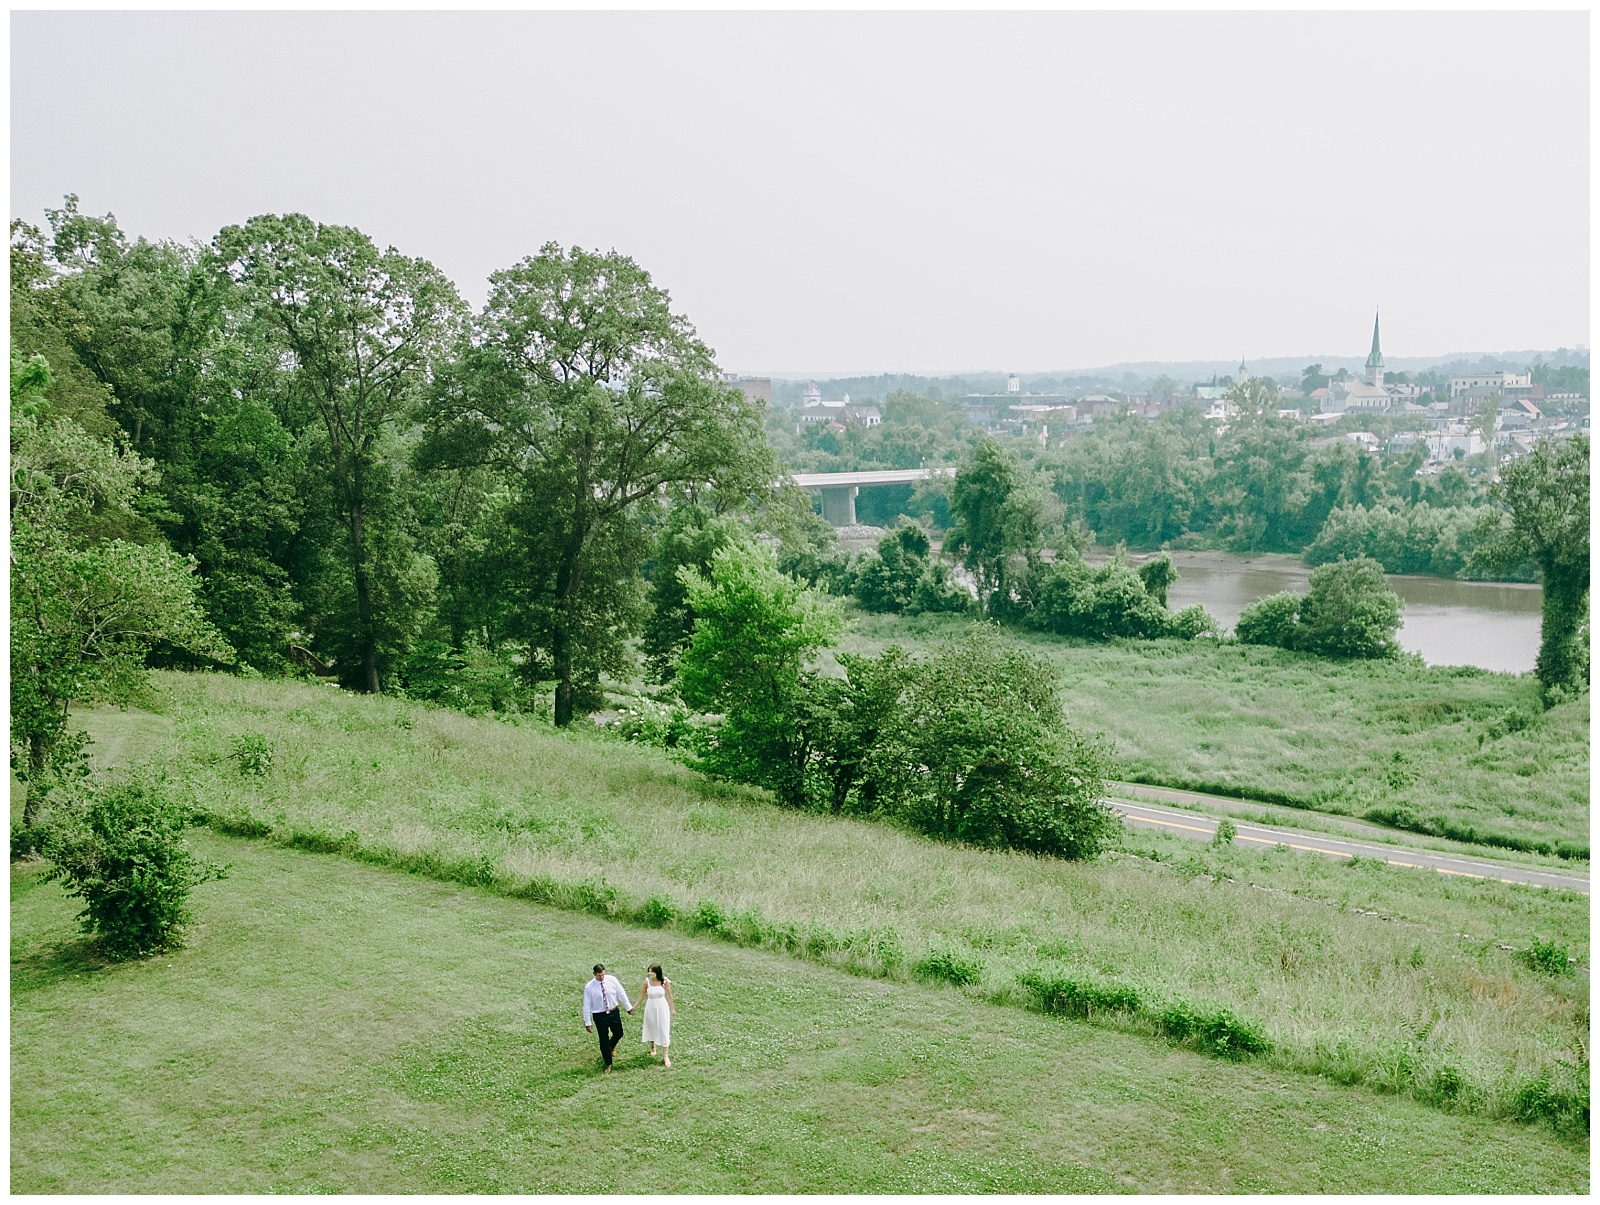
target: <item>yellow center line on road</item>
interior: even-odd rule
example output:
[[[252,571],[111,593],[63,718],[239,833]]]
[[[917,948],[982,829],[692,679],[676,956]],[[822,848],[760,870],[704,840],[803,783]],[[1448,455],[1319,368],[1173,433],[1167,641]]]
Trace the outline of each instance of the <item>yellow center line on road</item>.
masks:
[[[1444,874],[1481,879],[1496,879],[1507,884],[1542,886],[1549,886],[1532,880],[1519,880],[1461,870],[1457,870],[1431,864],[1415,863],[1397,859],[1385,858],[1386,864],[1415,869],[1427,869]],[[1350,858],[1362,855],[1286,841],[1238,834],[1235,839],[1269,845],[1281,845],[1308,852],[1316,852],[1323,855]],[[1122,816],[1128,820],[1201,833],[1214,833],[1215,829],[1202,826],[1190,825],[1122,812]],[[1589,894],[1584,888],[1575,886],[1570,888],[1584,894]]]

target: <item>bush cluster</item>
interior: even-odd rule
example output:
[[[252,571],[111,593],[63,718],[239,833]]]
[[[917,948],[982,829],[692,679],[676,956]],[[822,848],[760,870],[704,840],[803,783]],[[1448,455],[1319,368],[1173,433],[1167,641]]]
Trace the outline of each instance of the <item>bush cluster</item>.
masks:
[[[189,894],[195,885],[225,875],[225,869],[196,860],[181,835],[190,815],[171,795],[165,781],[147,774],[131,774],[108,780],[93,778],[53,798],[43,829],[41,851],[49,864],[45,879],[64,882],[68,893],[86,903],[78,918],[85,933],[92,935],[106,954],[116,959],[142,956],[181,944],[183,927],[190,921]]]
[[[964,612],[976,605],[972,594],[952,579],[947,564],[929,558],[930,544],[927,534],[916,523],[906,523],[885,535],[879,542],[876,552],[866,554],[854,568],[854,580],[851,591],[866,611],[882,613]]]
[[[1243,610],[1235,626],[1235,637],[1243,643],[1267,645],[1339,658],[1379,658],[1399,655],[1397,636],[1403,603],[1384,578],[1382,565],[1366,557],[1322,565],[1311,573],[1307,595],[1286,591],[1263,598]]]
[[[1108,764],[1103,748],[1067,727],[1060,707],[1057,677],[1049,663],[1009,644],[992,628],[980,627],[919,660],[892,649],[877,659],[847,658],[845,685],[826,687],[828,703],[815,710],[831,712],[842,701],[842,718],[807,725],[813,803],[836,810],[880,815],[928,835],[981,846],[1016,849],[1069,858],[1095,857],[1115,821],[1101,800]]]
[[[473,715],[481,715],[491,711],[503,714],[531,710],[531,701],[526,686],[518,678],[515,667],[506,654],[474,646],[457,649],[442,641],[421,641],[395,665],[394,684],[405,696]]]
[[[1431,507],[1424,502],[1408,506],[1397,504],[1368,508],[1359,504],[1334,509],[1303,554],[1306,565],[1318,566],[1344,559],[1372,558],[1381,564],[1385,572],[1397,574],[1428,574],[1447,578],[1483,576],[1469,565],[1473,553],[1483,542],[1482,529],[1486,519],[1491,520],[1499,513],[1489,506]],[[1533,581],[1537,571],[1530,561],[1495,575],[1506,580]]]
[[[1026,618],[1028,626],[1060,635],[1092,639],[1123,637],[1150,639],[1166,637],[1185,639],[1220,636],[1220,629],[1204,608],[1196,605],[1174,614],[1166,607],[1166,587],[1177,578],[1167,554],[1149,560],[1135,573],[1120,555],[1098,567],[1091,567],[1069,549],[1047,570],[1041,571],[1034,603]]]
[[[823,600],[780,573],[770,551],[746,542],[716,552],[709,578],[681,569],[696,616],[694,637],[679,662],[679,683],[686,702],[721,717],[692,730],[689,741],[696,767],[715,777],[768,788],[786,805],[884,818],[931,836],[1071,858],[1093,857],[1116,821],[1101,799],[1108,763],[1103,748],[1068,728],[1060,705],[1058,676],[1048,662],[1010,645],[993,627],[980,626],[922,659],[892,648],[875,658],[843,655],[844,679],[823,677],[806,668],[808,660],[837,632],[837,619]]]
[[[1090,1018],[1098,1014],[1118,1014],[1143,1020],[1172,1041],[1189,1045],[1213,1056],[1237,1060],[1267,1053],[1272,1047],[1258,1024],[1240,1018],[1226,1008],[1199,1004],[1179,999],[1160,1004],[1147,999],[1138,989],[1128,984],[1106,983],[1079,977],[1028,972],[1018,976],[1017,982],[1043,1012]]]

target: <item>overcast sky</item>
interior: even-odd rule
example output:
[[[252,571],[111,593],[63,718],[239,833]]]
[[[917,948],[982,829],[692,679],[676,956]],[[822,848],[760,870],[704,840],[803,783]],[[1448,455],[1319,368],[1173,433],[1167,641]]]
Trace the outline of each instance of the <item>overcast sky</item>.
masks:
[[[810,372],[1069,369],[1126,361],[1365,353],[1375,306],[1382,306],[1385,352],[1398,357],[1587,344],[1589,316],[1588,14],[387,14],[54,12],[12,14],[12,215],[36,222],[69,191],[137,235],[201,239],[260,212],[300,211],[434,261],[478,305],[487,275],[552,241],[621,250],[647,267],[731,370]]]

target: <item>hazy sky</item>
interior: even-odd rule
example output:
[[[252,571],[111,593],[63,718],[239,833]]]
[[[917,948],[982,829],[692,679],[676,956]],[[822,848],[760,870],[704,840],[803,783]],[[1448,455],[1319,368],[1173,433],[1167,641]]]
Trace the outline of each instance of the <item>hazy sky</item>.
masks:
[[[621,250],[647,267],[732,370],[805,372],[1065,369],[1125,361],[1364,353],[1379,304],[1388,354],[1407,356],[1587,344],[1589,315],[1588,14],[388,14],[51,12],[12,14],[12,215],[36,221],[68,191],[144,236],[207,239],[222,226],[267,211],[301,211],[435,261],[477,305],[488,274],[551,241]]]

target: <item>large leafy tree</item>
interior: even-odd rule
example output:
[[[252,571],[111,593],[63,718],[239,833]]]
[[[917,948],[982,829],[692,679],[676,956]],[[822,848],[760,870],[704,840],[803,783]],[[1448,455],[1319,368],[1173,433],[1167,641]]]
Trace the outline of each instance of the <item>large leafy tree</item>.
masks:
[[[61,209],[48,211],[51,238],[33,240],[46,288],[35,290],[34,311],[48,316],[78,361],[109,391],[109,405],[135,451],[159,465],[160,487],[141,496],[141,505],[174,550],[194,557],[200,568],[205,611],[247,662],[264,669],[280,668],[299,607],[292,570],[303,509],[294,439],[296,421],[282,389],[279,343],[248,308],[231,304],[231,283],[204,247],[126,238],[111,215],[85,216],[70,195]]]
[[[230,660],[233,652],[204,617],[197,600],[193,563],[158,540],[144,543],[105,533],[137,528],[131,516],[140,488],[151,478],[153,466],[130,451],[91,434],[71,418],[52,416],[47,399],[50,377],[47,361],[38,356],[12,364],[10,448],[10,732],[14,764],[28,788],[23,825],[33,827],[44,793],[71,765],[81,744],[67,732],[70,705],[98,696],[124,699],[139,685],[148,651],[160,641],[220,660]]]
[[[1535,670],[1550,699],[1587,683],[1589,664],[1587,630],[1590,578],[1590,438],[1584,434],[1561,442],[1541,441],[1529,455],[1509,465],[1490,492],[1507,510],[1484,524],[1485,543],[1474,553],[1473,564],[1502,571],[1522,560],[1531,559],[1541,571],[1543,595],[1541,642]]]
[[[991,437],[985,436],[978,444],[970,462],[957,473],[951,491],[950,509],[955,522],[944,544],[950,555],[959,556],[976,580],[984,603],[995,617],[1009,618],[1019,610],[1025,611],[1032,601],[1026,596],[1038,571],[1045,534],[1053,518],[1050,500],[1016,458]]]
[[[505,513],[516,555],[506,587],[514,591],[517,632],[529,647],[529,670],[555,680],[555,723],[567,725],[578,711],[595,704],[599,673],[621,662],[624,641],[645,614],[637,567],[649,550],[644,521],[665,498],[713,491],[731,498],[769,488],[775,473],[755,405],[718,378],[711,352],[641,267],[624,255],[550,246],[491,277],[491,291],[473,346],[434,396],[424,463],[435,465],[487,464],[496,467],[513,495]]]
[[[714,553],[708,575],[684,565],[678,572],[695,615],[693,639],[678,661],[678,679],[683,698],[692,706],[721,713],[724,718],[701,751],[701,767],[718,776],[766,787],[788,805],[804,804],[810,745],[804,717],[808,686],[807,666],[819,648],[831,643],[840,625],[832,603],[779,572],[771,551],[748,540],[730,544]]]
[[[305,492],[337,523],[338,555],[322,564],[309,601],[347,682],[379,693],[384,665],[403,651],[431,610],[434,568],[413,546],[407,527],[407,500],[397,478],[407,455],[403,437],[414,409],[456,341],[466,309],[450,281],[430,263],[378,248],[369,237],[354,228],[319,224],[302,215],[263,216],[219,233],[214,252],[244,308],[240,321],[259,320],[280,352],[287,404],[311,415],[318,438],[305,444],[308,472]]]

